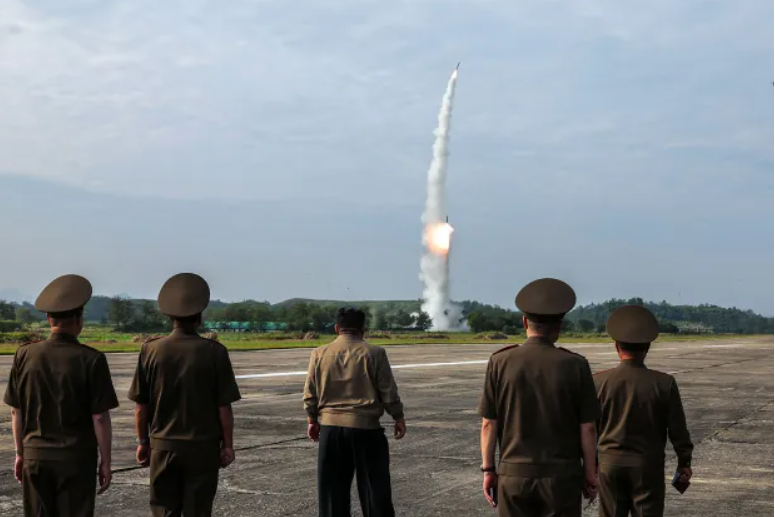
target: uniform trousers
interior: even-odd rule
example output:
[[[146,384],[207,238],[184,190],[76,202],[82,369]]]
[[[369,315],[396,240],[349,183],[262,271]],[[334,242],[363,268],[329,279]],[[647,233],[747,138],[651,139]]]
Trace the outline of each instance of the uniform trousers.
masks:
[[[211,517],[218,483],[219,469],[218,462],[209,457],[203,462],[204,456],[212,456],[212,452],[198,456],[165,450],[152,449],[150,456],[150,504],[153,517]]]
[[[599,494],[600,500],[599,513],[600,517],[627,517],[631,515],[635,517],[662,517],[664,512],[665,488],[664,469],[663,465],[643,467],[623,466],[608,464],[599,464]]]
[[[95,461],[61,461],[39,460],[24,460],[22,485],[24,513],[25,517],[94,517],[97,477],[95,470]]]
[[[394,517],[394,513],[389,466],[389,451],[387,439],[383,429],[360,429],[332,426],[321,426],[319,444],[318,467],[319,517],[349,517],[351,513],[351,489],[354,473],[363,517]]]
[[[570,475],[554,477],[527,477],[508,475],[498,475],[498,517],[582,517],[582,487],[583,479],[577,475]]]

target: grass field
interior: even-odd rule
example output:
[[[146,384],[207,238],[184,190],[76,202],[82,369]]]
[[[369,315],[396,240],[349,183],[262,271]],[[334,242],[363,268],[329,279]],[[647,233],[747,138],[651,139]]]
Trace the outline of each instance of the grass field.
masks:
[[[269,339],[266,334],[244,333],[219,333],[218,338],[229,350],[238,351],[273,349],[311,348],[327,344],[334,339],[334,335],[321,335],[315,339],[303,339],[291,336],[279,340],[277,335]],[[525,335],[512,335],[499,339],[486,338],[487,333],[482,334],[462,333],[446,333],[442,335],[430,332],[426,335],[420,334],[402,335],[397,333],[386,339],[382,337],[366,338],[370,343],[386,346],[395,345],[436,344],[445,343],[454,344],[497,343],[505,345],[523,342]],[[80,341],[106,353],[129,352],[139,352],[142,342],[133,342],[134,334],[110,332],[100,328],[94,329],[87,328],[80,337]],[[713,335],[688,335],[664,334],[656,341],[687,341],[752,337],[727,334]],[[587,334],[573,333],[561,338],[559,343],[611,343],[610,338],[603,334]],[[19,343],[7,342],[0,344],[0,355],[8,355],[14,353]]]

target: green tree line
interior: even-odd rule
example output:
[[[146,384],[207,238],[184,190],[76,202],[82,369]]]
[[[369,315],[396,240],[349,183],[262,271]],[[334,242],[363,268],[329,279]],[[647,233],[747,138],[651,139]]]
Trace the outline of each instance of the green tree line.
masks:
[[[430,317],[421,310],[421,300],[370,301],[352,302],[325,300],[292,299],[276,304],[253,300],[231,303],[213,300],[205,312],[205,320],[211,322],[243,322],[257,325],[267,323],[282,324],[287,330],[332,332],[336,311],[340,306],[357,305],[367,312],[367,324],[371,330],[429,329],[431,325]],[[565,331],[605,333],[605,321],[615,308],[625,304],[637,304],[649,308],[658,318],[663,332],[698,332],[756,334],[773,334],[773,318],[764,317],[751,311],[705,304],[697,306],[647,302],[640,298],[612,299],[605,302],[576,307],[566,318]],[[94,296],[85,308],[85,319],[90,322],[110,324],[118,331],[161,331],[169,328],[169,320],[158,312],[156,301],[116,297]],[[459,302],[471,332],[497,331],[513,334],[522,333],[522,316],[519,312],[470,300]],[[0,300],[0,320],[28,324],[44,320],[45,316],[28,303],[16,304]]]

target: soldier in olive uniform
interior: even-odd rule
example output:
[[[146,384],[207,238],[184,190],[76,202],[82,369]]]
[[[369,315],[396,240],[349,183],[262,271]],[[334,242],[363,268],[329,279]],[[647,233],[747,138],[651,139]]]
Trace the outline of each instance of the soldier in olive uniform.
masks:
[[[598,424],[599,438],[598,453],[599,459],[600,515],[604,517],[626,517],[631,514],[638,517],[662,517],[664,509],[665,489],[664,467],[666,440],[670,439],[677,455],[679,475],[687,481],[692,477],[691,462],[693,449],[677,384],[671,375],[646,368],[644,361],[651,343],[659,334],[658,322],[651,312],[641,306],[625,306],[617,309],[610,316],[607,323],[607,332],[614,341],[621,361],[618,367],[598,373],[594,376],[601,408],[601,417]]]
[[[35,303],[36,309],[46,313],[52,334],[44,341],[24,344],[16,351],[4,400],[12,409],[12,426],[16,450],[15,477],[23,485],[24,515],[31,517],[66,515],[76,517],[89,517],[94,515],[97,476],[100,484],[99,493],[105,492],[111,481],[111,445],[112,435],[110,410],[119,406],[105,355],[90,347],[80,344],[77,338],[83,328],[83,311],[92,294],[92,287],[88,280],[78,275],[65,275],[51,282],[41,293]],[[99,451],[98,473],[94,473]]]
[[[391,488],[388,443],[379,419],[386,411],[394,420],[394,437],[400,440],[406,433],[403,407],[385,350],[364,341],[365,325],[365,312],[355,309],[339,309],[335,329],[340,336],[328,345],[315,349],[311,355],[303,400],[308,417],[308,437],[317,443],[319,439],[318,469],[319,515],[323,517],[345,517],[350,515],[350,495],[352,480],[355,473],[363,516],[370,517],[394,517]]]
[[[184,273],[173,276],[163,285],[158,298],[159,309],[172,320],[174,329],[168,336],[148,341],[143,344],[136,370],[129,392],[129,398],[137,404],[135,420],[138,437],[137,460],[142,465],[150,464],[150,505],[154,516],[207,517],[211,515],[219,477],[219,468],[229,466],[235,459],[233,440],[233,414],[231,404],[241,398],[227,350],[221,343],[200,336],[197,332],[202,323],[202,313],[210,301],[209,285],[199,275]]]
[[[592,499],[596,492],[595,451],[596,445],[595,422],[599,415],[599,407],[589,364],[584,357],[554,345],[560,334],[564,315],[575,306],[576,296],[571,287],[557,279],[540,279],[525,286],[516,297],[516,305],[522,312],[527,338],[523,345],[508,346],[494,353],[488,364],[479,412],[483,420],[481,435],[485,497],[492,506],[498,506],[500,517],[581,517],[582,495]],[[496,440],[500,447],[500,461],[496,469],[494,456]]]

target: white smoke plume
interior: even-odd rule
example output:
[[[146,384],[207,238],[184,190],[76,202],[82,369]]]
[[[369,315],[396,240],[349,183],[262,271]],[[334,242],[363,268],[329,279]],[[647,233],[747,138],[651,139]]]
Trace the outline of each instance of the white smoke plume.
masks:
[[[438,117],[438,126],[434,133],[435,139],[431,164],[428,172],[427,195],[422,221],[424,225],[423,240],[425,252],[421,260],[421,269],[420,278],[424,285],[422,310],[429,314],[432,320],[434,330],[453,330],[461,328],[459,321],[462,315],[461,309],[450,302],[449,287],[449,256],[452,228],[446,221],[445,181],[446,177],[449,135],[453,103],[458,74],[457,68],[450,77]]]

